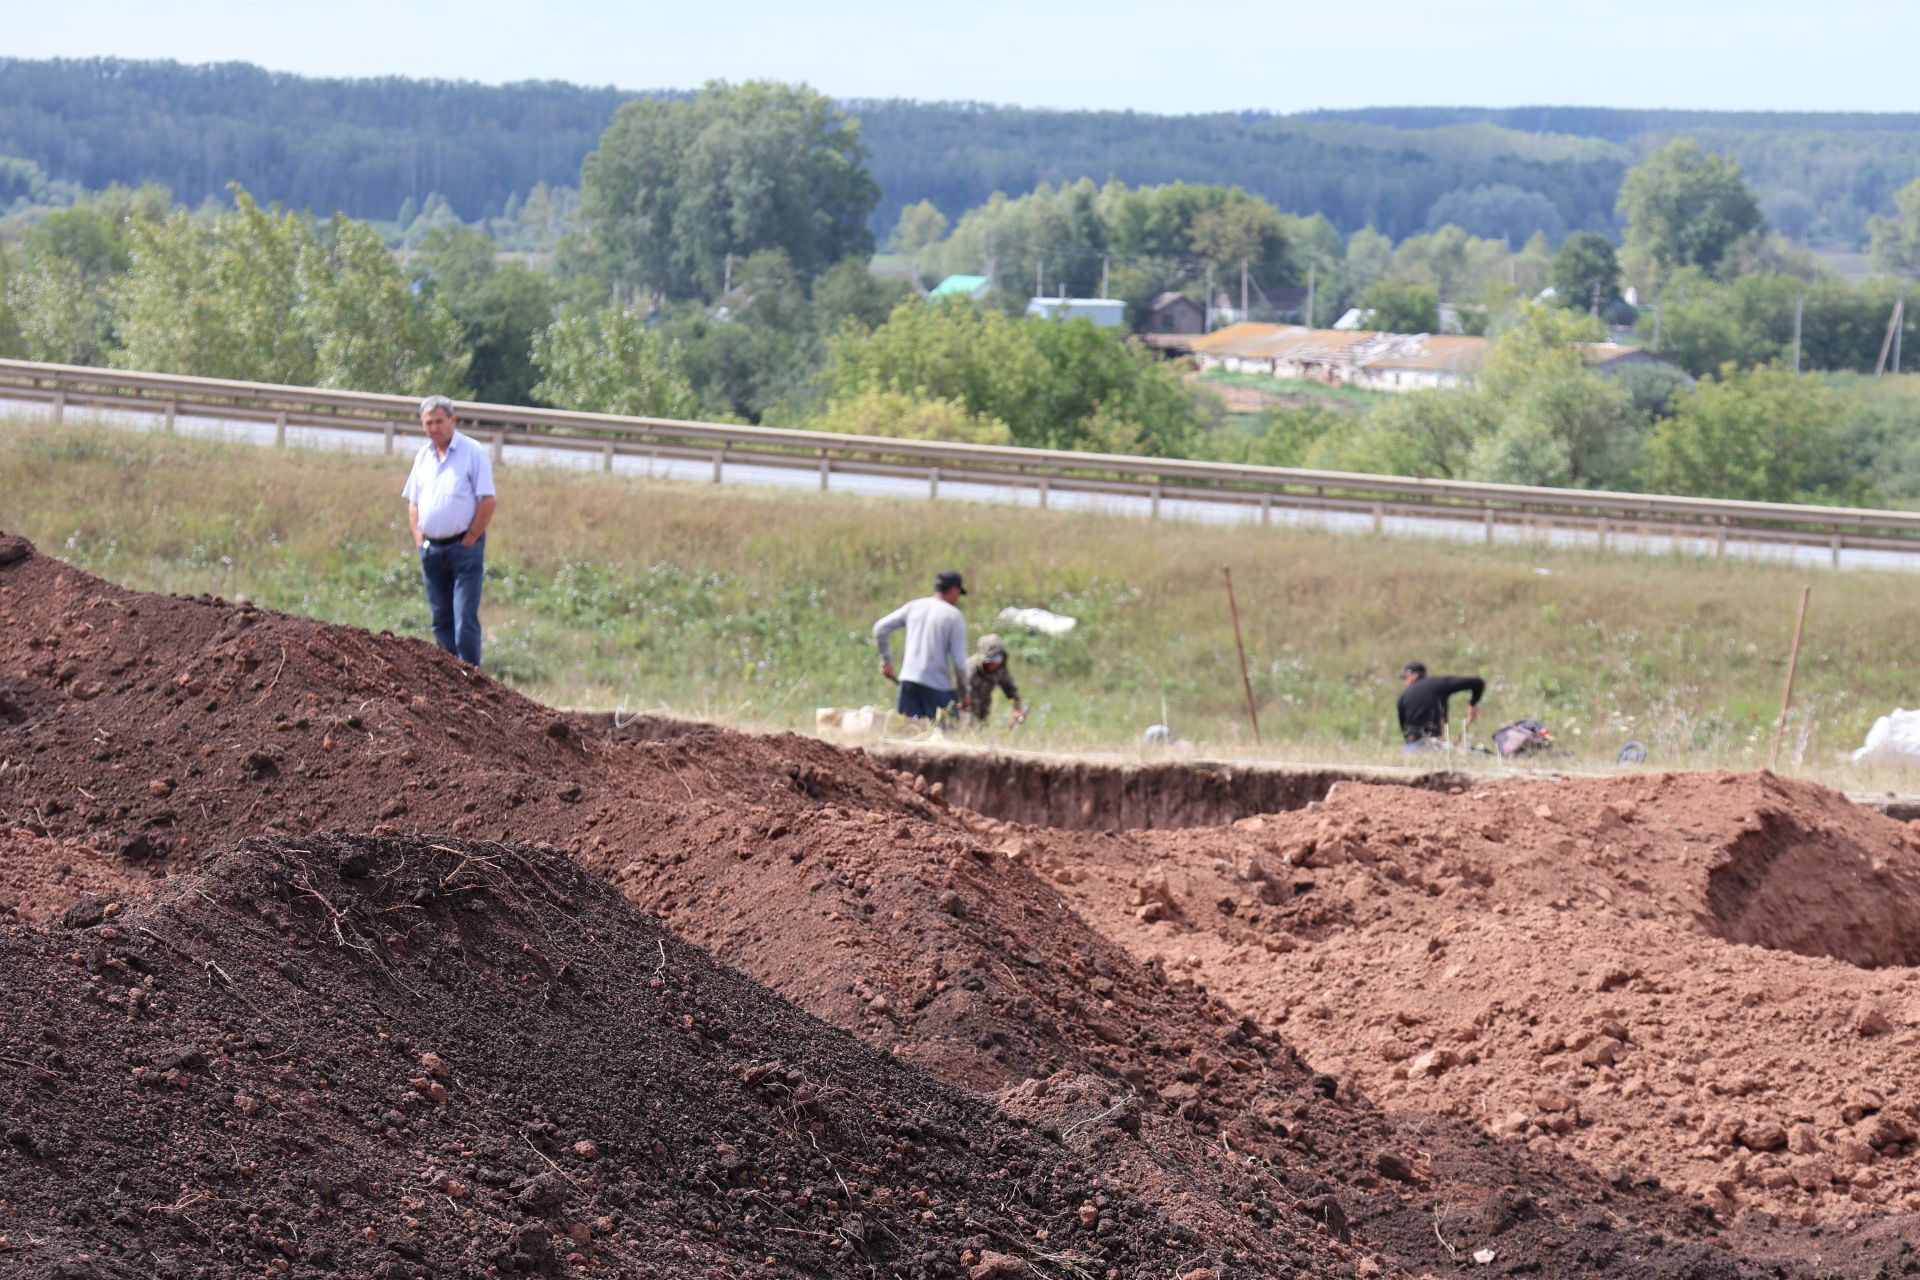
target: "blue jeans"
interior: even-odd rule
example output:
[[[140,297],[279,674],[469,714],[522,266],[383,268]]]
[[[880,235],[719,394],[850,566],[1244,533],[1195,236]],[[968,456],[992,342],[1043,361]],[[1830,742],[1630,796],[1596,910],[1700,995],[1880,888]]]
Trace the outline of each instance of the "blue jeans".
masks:
[[[940,711],[953,705],[958,699],[957,691],[936,689],[916,682],[900,680],[897,701],[897,711],[904,716],[917,719],[935,719]]]
[[[470,548],[455,542],[440,547],[428,541],[420,549],[420,561],[435,639],[441,648],[476,666],[481,661],[482,639],[478,613],[482,589],[485,534]]]

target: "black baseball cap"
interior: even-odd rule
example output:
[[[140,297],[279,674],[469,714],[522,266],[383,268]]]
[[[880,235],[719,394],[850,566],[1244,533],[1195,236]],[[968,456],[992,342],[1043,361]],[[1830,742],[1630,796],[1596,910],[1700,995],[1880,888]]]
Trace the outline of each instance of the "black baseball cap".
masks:
[[[1402,675],[1411,675],[1423,678],[1428,675],[1427,667],[1420,661],[1410,661],[1402,669]]]
[[[964,586],[962,575],[957,571],[949,569],[937,573],[934,582],[934,591],[939,592],[957,587],[962,595],[968,594]]]

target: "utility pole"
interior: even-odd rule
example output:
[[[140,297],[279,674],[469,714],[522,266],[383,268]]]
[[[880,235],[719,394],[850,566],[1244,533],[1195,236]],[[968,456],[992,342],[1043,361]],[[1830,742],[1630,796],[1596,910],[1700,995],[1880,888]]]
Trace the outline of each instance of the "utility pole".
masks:
[[[1213,268],[1208,265],[1205,275],[1205,295],[1203,319],[1203,332],[1211,332],[1214,295],[1213,278]]]
[[[1897,352],[1895,344],[1900,330],[1903,326],[1905,290],[1904,286],[1891,314],[1887,331],[1884,337],[1876,367],[1876,377],[1883,376],[1886,371],[1890,346]],[[1898,357],[1896,353],[1894,361],[1897,372]]]
[[[1794,317],[1792,355],[1792,371],[1797,375],[1801,370],[1802,326],[1804,303],[1804,294],[1797,296]]]
[[[1307,291],[1305,322],[1307,328],[1312,328],[1314,324],[1315,302],[1315,275],[1317,262],[1310,261],[1309,268],[1309,279]]]
[[[1904,324],[1904,306],[1906,291],[1904,284],[1896,307],[1892,354],[1892,373],[1899,375],[1901,364],[1901,349]]]
[[[1037,298],[1043,296],[1043,258],[1037,256],[1035,266],[1035,279],[1033,296]]]
[[[1240,317],[1243,322],[1250,319],[1248,291],[1249,263],[1244,257],[1241,264],[1240,305]]]
[[[1600,314],[1600,283],[1597,279],[1592,283],[1591,296],[1591,312],[1594,318],[1598,319]]]
[[[1110,254],[1103,251],[1102,261],[1101,298],[1110,298]]]

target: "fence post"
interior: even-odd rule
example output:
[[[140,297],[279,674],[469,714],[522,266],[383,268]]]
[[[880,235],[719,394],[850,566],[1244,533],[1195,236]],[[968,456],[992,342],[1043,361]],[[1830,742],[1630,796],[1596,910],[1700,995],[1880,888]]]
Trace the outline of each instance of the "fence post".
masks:
[[[726,451],[724,446],[716,451],[713,457],[713,466],[712,483],[717,484],[723,483],[723,470],[725,461]]]
[[[1384,509],[1382,504],[1376,502],[1372,507],[1372,531],[1377,536],[1384,532]]]
[[[1841,564],[1842,539],[1840,535],[1836,533],[1831,535],[1829,543],[1831,567],[1838,569]]]
[[[1040,509],[1044,512],[1047,508],[1047,478],[1044,476],[1040,476]]]
[[[823,453],[820,458],[818,470],[819,474],[819,490],[824,493],[830,491],[831,457]]]
[[[275,425],[275,447],[284,447],[286,443],[287,425],[287,415],[284,411],[276,414]]]
[[[66,400],[66,394],[64,390],[56,391],[53,403],[53,421],[57,424],[63,423]]]
[[[939,494],[940,469],[937,465],[929,469],[929,499],[937,499]]]
[[[505,430],[501,429],[494,432],[491,447],[491,456],[494,463],[499,465],[503,458],[505,438]]]
[[[1483,507],[1483,519],[1484,539],[1485,543],[1491,545],[1494,541],[1494,514],[1491,507]]]
[[[1271,527],[1272,497],[1271,493],[1262,493],[1260,500],[1260,523],[1263,528]]]
[[[383,434],[383,449],[385,454],[391,456],[394,451],[396,432],[394,423],[390,420],[385,423]]]
[[[175,431],[176,401],[168,400],[165,405],[163,428],[165,432],[170,434]]]
[[[1716,533],[1715,548],[1715,558],[1723,558],[1726,552],[1727,542],[1727,526],[1723,520],[1719,525]]]
[[[1598,549],[1604,552],[1607,548],[1609,528],[1609,521],[1603,517],[1598,523]]]
[[[603,444],[603,471],[609,473],[613,472],[614,448],[612,441],[608,441]]]

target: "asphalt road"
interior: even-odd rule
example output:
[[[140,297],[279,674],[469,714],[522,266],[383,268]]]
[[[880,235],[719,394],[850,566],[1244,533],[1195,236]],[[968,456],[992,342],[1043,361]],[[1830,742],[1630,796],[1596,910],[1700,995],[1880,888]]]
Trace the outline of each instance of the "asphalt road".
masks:
[[[1384,535],[1484,544],[1487,532],[1478,521],[1457,521],[1425,517],[1387,516],[1381,525]],[[1370,515],[1286,507],[1277,498],[1269,513],[1272,525],[1371,535],[1374,521]],[[1259,525],[1261,512],[1253,506],[1162,498],[1158,518],[1195,523]],[[614,456],[614,473],[689,483],[712,484],[712,462]],[[1048,507],[1146,520],[1152,512],[1149,498],[1050,491]],[[1749,542],[1735,536],[1726,543],[1727,556],[1830,568],[1833,556],[1826,547]],[[817,490],[818,473],[731,461],[723,467],[722,484]],[[601,455],[509,442],[504,446],[503,463],[595,472],[603,470]],[[174,429],[180,434],[273,446],[276,435],[273,425],[177,416]],[[833,474],[830,492],[897,498],[928,498],[929,485],[919,479]],[[287,428],[288,446],[382,453],[383,439],[369,433],[293,426]],[[1597,547],[1598,536],[1590,531],[1495,525],[1494,541],[1511,546]],[[1035,490],[941,479],[938,500],[1039,506]],[[1711,540],[1613,531],[1606,536],[1608,549],[1656,554],[1678,551],[1711,556]],[[1920,571],[1920,552],[1845,549],[1840,554],[1839,567]],[[162,429],[157,414],[69,409],[65,419],[75,426],[90,422],[147,432]],[[416,430],[396,439],[396,477],[420,439]],[[34,402],[5,400],[21,418],[47,417],[51,407]]]

